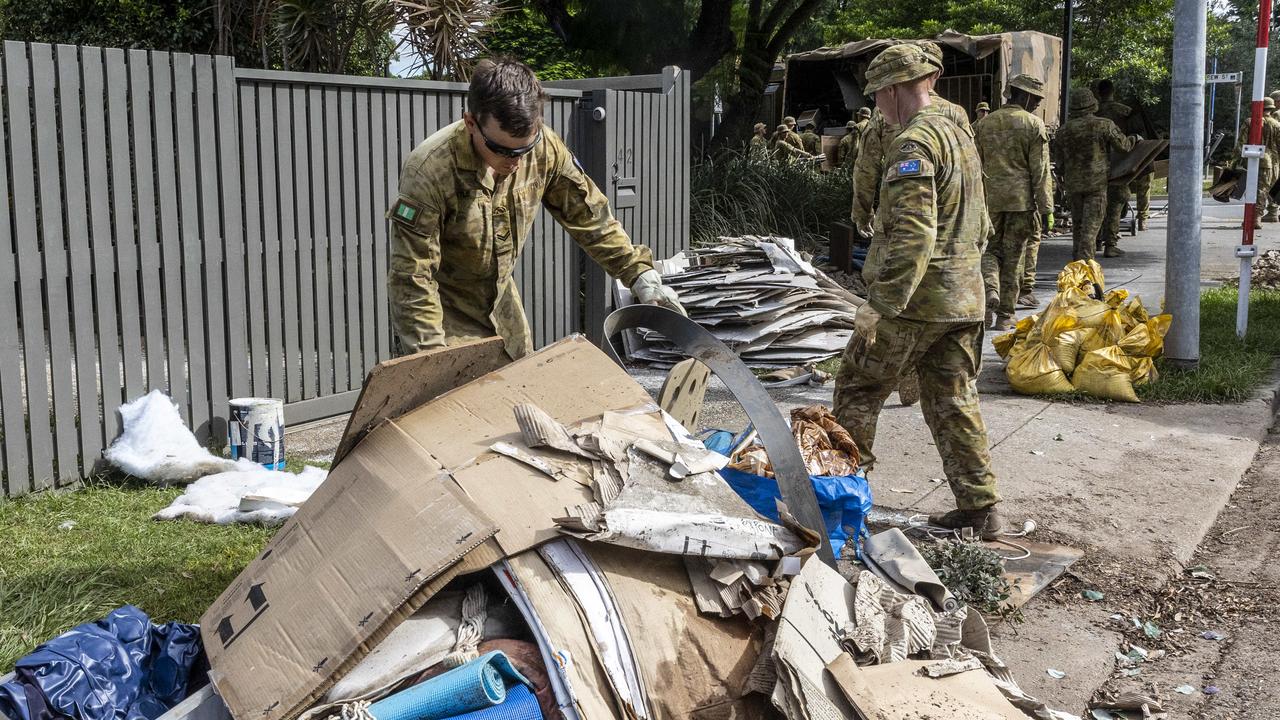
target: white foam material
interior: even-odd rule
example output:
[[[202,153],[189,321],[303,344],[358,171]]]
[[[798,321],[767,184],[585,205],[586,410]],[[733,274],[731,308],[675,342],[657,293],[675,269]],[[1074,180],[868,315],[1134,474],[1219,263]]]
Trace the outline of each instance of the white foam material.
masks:
[[[185,481],[236,468],[235,461],[215,456],[202,446],[187,428],[174,402],[158,389],[119,407],[124,429],[120,435],[104,453],[105,459],[129,475],[155,482]]]
[[[308,497],[327,478],[327,471],[309,465],[299,474],[268,470],[250,461],[241,459],[236,470],[210,475],[191,483],[184,494],[175,499],[170,505],[153,516],[157,521],[184,518],[214,524],[251,523],[274,525],[281,523],[296,512],[297,507],[281,503],[263,503],[254,510],[240,511],[241,500],[244,496],[288,493],[293,500],[304,494]]]

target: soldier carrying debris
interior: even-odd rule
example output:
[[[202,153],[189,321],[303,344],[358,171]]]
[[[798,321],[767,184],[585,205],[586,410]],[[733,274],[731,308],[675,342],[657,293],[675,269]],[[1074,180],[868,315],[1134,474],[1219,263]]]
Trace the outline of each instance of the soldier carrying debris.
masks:
[[[973,527],[985,538],[995,538],[1002,528],[996,505],[999,501],[976,386],[983,336],[983,287],[979,260],[989,230],[980,163],[969,126],[958,124],[949,108],[936,106],[929,92],[939,70],[918,45],[900,44],[883,51],[868,66],[866,92],[874,94],[887,126],[904,128],[888,146],[877,221],[878,231],[869,250],[864,275],[868,281],[867,301],[855,315],[855,332],[844,352],[834,394],[835,416],[854,438],[868,467],[874,467],[873,445],[879,412],[905,367],[918,370],[922,405],[957,503],[957,510],[929,518],[932,523],[949,528]]]
[[[516,60],[503,58],[481,61],[472,77],[464,118],[432,134],[407,156],[401,173],[398,198],[386,214],[391,221],[388,299],[402,354],[497,335],[503,338],[507,354],[514,359],[533,352],[529,326],[513,275],[520,250],[541,208],[546,208],[584,250],[609,273],[630,287],[639,301],[683,312],[675,292],[663,285],[646,247],[633,245],[602,194],[558,135],[543,123],[544,90],[531,69]]]

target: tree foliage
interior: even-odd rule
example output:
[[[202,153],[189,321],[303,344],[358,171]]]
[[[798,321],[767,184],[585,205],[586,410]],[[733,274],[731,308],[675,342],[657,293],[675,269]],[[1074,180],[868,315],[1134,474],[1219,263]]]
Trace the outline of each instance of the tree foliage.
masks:
[[[494,22],[486,42],[489,54],[512,56],[530,65],[542,80],[554,80],[585,78],[606,74],[607,69],[594,66],[588,62],[581,51],[567,47],[562,39],[552,31],[541,12],[531,7],[524,6],[512,9],[502,15]]]

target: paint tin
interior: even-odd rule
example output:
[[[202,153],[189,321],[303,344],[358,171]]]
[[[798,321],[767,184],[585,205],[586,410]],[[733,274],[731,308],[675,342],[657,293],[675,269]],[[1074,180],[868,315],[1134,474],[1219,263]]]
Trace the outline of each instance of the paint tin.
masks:
[[[285,465],[283,401],[277,398],[235,398],[229,401],[230,411],[228,426],[230,451],[232,459],[246,458],[271,470],[283,470]]]

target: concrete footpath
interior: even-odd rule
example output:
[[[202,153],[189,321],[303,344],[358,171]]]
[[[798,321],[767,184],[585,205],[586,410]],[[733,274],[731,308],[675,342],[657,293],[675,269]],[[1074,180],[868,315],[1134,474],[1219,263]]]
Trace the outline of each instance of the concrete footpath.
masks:
[[[1246,403],[1226,405],[1139,405],[1053,402],[1011,394],[988,337],[979,387],[1006,519],[1016,525],[1033,518],[1042,536],[1087,550],[1085,562],[1100,563],[1120,581],[1133,568],[1141,568],[1147,582],[1160,584],[1189,560],[1248,469],[1274,418],[1276,394],[1274,386]],[[1012,666],[1023,688],[1060,709],[1081,714],[1090,695],[1111,676],[1121,636],[1108,626],[1107,610],[1079,599],[1058,602],[1041,597],[1024,608],[1025,623],[995,627],[997,650]],[[937,453],[919,408],[898,406],[894,395],[881,416],[876,444],[879,463],[870,481],[877,506],[910,514],[940,511],[953,506]],[[1148,308],[1158,308],[1163,297],[1165,224],[1164,199],[1153,199],[1154,216],[1147,231],[1121,240],[1125,258],[1101,259],[1109,288],[1122,286],[1141,297]],[[1241,208],[1205,201],[1202,285],[1208,286],[1235,272]],[[340,418],[288,433],[289,454],[318,459],[330,457],[346,422]],[[702,425],[736,430],[746,426],[745,416],[720,384],[712,382]],[[1048,238],[1041,247],[1039,297],[1046,303],[1053,295],[1053,278],[1070,257],[1070,237]],[[781,410],[817,403],[831,405],[831,385],[772,391]],[[655,394],[665,374],[640,368],[632,374]],[[1280,237],[1280,225],[1265,225],[1258,237],[1263,250]],[[1047,667],[1066,672],[1062,680],[1046,675]]]

